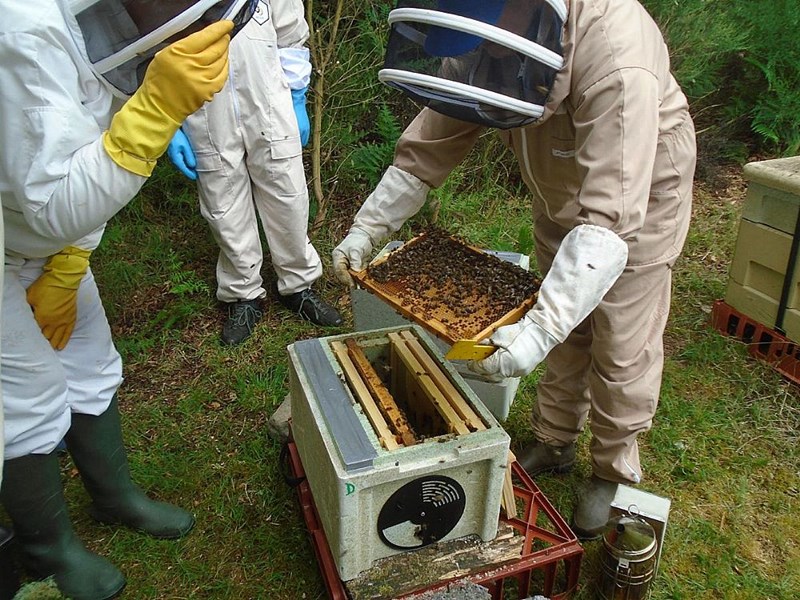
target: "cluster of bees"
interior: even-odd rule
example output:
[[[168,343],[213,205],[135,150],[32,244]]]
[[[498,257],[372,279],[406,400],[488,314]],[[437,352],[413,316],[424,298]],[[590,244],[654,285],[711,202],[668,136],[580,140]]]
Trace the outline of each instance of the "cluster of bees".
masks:
[[[426,321],[436,320],[445,326],[450,339],[467,339],[484,330],[535,294],[541,283],[536,277],[518,266],[468,246],[464,241],[439,228],[430,228],[388,255],[386,259],[368,267],[368,276],[394,295],[402,307]]]

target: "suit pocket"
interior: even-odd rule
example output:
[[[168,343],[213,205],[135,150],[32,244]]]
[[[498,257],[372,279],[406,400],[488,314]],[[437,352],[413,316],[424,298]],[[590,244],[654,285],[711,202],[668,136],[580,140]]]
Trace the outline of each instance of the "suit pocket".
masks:
[[[643,265],[671,259],[680,251],[677,245],[679,230],[679,217],[682,200],[677,190],[651,193],[648,202],[647,212],[644,224],[639,233],[635,242],[629,245],[629,265]]]
[[[302,147],[299,135],[295,135],[279,140],[273,140],[269,142],[270,146],[270,155],[275,160],[279,160],[293,158],[302,154]]]
[[[222,170],[222,161],[218,152],[214,151],[206,151],[204,152],[196,152],[195,156],[197,164],[196,168],[198,172],[214,172]]]

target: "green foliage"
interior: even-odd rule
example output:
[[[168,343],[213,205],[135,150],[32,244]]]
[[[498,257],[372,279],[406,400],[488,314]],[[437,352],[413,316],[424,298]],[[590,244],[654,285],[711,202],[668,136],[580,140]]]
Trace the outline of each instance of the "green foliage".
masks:
[[[358,144],[349,159],[350,164],[356,177],[365,179],[367,184],[371,188],[376,186],[387,167],[391,165],[394,154],[394,147],[402,131],[397,116],[384,104],[379,107],[373,130],[363,132],[363,139],[374,140],[378,141],[365,141]]]
[[[797,36],[800,29],[800,7],[795,0],[752,0],[745,3],[735,3],[734,12],[740,22],[746,23],[751,33],[747,50],[744,55],[749,76],[744,80],[753,79],[756,84],[741,92],[744,97],[748,90],[754,105],[751,113],[753,130],[767,141],[769,148],[791,155],[797,154],[800,149],[800,43]]]
[[[194,270],[185,268],[182,262],[175,251],[170,249],[167,256],[166,263],[169,275],[169,292],[179,297],[199,293],[209,296],[211,292],[209,285],[203,280],[198,275]]]
[[[15,595],[13,600],[63,600],[65,597],[61,594],[52,578],[46,580],[33,582],[23,585]]]
[[[642,0],[661,26],[669,45],[675,74],[691,103],[694,116],[701,133],[699,140],[701,148],[717,156],[729,156],[742,160],[749,151],[760,150],[792,155],[800,151],[800,45],[797,41],[797,32],[800,27],[800,8],[795,0],[752,0],[733,2],[726,0]]]

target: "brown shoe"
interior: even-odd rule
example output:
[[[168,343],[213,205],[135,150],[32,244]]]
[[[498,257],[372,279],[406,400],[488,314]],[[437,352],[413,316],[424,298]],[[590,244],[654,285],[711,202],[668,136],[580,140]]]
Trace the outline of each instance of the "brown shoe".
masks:
[[[548,472],[563,474],[571,470],[575,462],[576,456],[575,442],[561,447],[546,444],[535,439],[531,444],[522,449],[517,455],[518,462],[530,476]]]

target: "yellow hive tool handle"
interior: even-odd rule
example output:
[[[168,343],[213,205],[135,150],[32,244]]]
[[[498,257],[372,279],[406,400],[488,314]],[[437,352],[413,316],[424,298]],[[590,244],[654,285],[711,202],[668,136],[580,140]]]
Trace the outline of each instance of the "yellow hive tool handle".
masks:
[[[446,360],[483,360],[493,353],[498,348],[490,344],[482,344],[467,340],[462,340],[454,343],[445,356]]]

